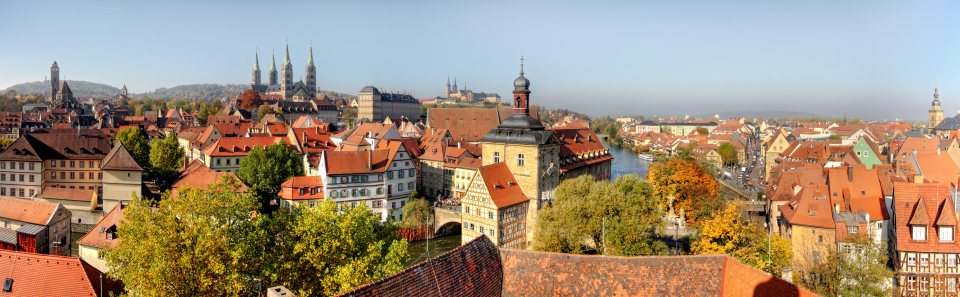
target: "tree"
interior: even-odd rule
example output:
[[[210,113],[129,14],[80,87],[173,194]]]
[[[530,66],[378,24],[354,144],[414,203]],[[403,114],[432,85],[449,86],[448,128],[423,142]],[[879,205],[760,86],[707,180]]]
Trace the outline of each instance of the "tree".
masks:
[[[557,188],[553,205],[544,209],[538,214],[534,244],[534,248],[538,250],[580,254],[593,252],[612,255],[640,255],[663,254],[667,252],[667,245],[658,238],[663,232],[664,228],[661,211],[649,185],[633,174],[618,178],[613,184],[608,181],[596,181],[592,176],[586,175],[562,182]]]
[[[378,215],[374,214],[365,206],[344,208],[341,214],[337,214],[338,205],[326,199],[319,207],[312,208],[299,206],[290,211],[282,208],[272,214],[274,229],[264,234],[279,234],[272,243],[272,247],[264,255],[265,260],[264,279],[271,285],[283,285],[296,291],[298,296],[334,295],[393,274],[403,269],[403,264],[409,258],[408,243],[395,235],[396,226],[392,224],[382,224]]]
[[[697,127],[695,130],[696,133],[700,135],[707,135],[709,134],[709,130],[707,128],[703,127]]]
[[[144,133],[137,127],[126,127],[117,132],[116,140],[123,144],[126,149],[130,152],[133,157],[141,167],[148,168],[150,164],[150,147]]]
[[[893,288],[890,282],[895,273],[886,265],[888,259],[885,247],[872,241],[869,237],[860,235],[849,238],[839,245],[850,249],[832,251],[826,260],[815,265],[811,270],[811,274],[819,276],[815,278],[801,278],[800,283],[804,286],[824,296],[890,296]]]
[[[175,199],[162,199],[156,207],[151,207],[150,201],[136,197],[124,211],[124,221],[118,230],[118,238],[123,238],[114,249],[104,249],[110,276],[123,282],[129,295],[142,296],[214,296],[237,295],[248,291],[251,276],[257,273],[256,267],[249,267],[247,259],[258,256],[246,252],[252,250],[249,234],[256,234],[253,212],[256,208],[256,202],[250,195],[238,193],[239,184],[234,180],[225,177],[205,190],[193,188],[182,189]]]
[[[13,140],[2,138],[0,138],[0,151],[4,150],[10,146],[13,142]]]
[[[264,117],[269,114],[277,114],[275,110],[273,109],[268,105],[260,105],[257,109],[257,113],[258,119],[262,119]]]
[[[161,189],[165,189],[170,186],[173,180],[184,163],[185,153],[179,144],[175,133],[170,133],[165,138],[152,140],[150,144],[150,166],[153,175]]]
[[[789,239],[768,234],[762,226],[745,218],[742,202],[733,201],[729,203],[715,216],[699,226],[699,236],[691,243],[691,251],[696,254],[727,254],[746,264],[775,275],[779,276],[783,267],[788,266],[792,255]]]
[[[688,224],[695,225],[700,221],[711,216],[722,205],[722,201],[718,194],[718,183],[708,170],[694,160],[675,157],[662,162],[655,162],[649,168],[647,179],[653,184],[653,194],[660,196],[661,207],[665,210],[672,211],[678,215],[682,210]]]
[[[296,151],[281,143],[275,143],[265,148],[258,146],[253,148],[247,156],[242,159],[240,167],[237,172],[238,177],[246,183],[259,199],[261,203],[261,210],[268,212],[275,208],[269,203],[275,200],[281,184],[292,176],[303,175],[303,161]]]
[[[726,142],[718,145],[717,151],[720,155],[725,165],[734,165],[739,162],[738,157],[738,151],[730,142]]]
[[[411,194],[411,196],[406,204],[402,207],[403,215],[402,221],[404,225],[415,226],[429,224],[433,223],[433,211],[426,199]]]

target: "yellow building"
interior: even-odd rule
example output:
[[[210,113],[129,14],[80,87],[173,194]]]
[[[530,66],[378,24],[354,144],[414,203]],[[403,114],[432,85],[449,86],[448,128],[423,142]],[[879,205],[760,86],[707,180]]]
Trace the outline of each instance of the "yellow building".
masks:
[[[781,128],[774,133],[768,141],[764,143],[765,151],[764,150],[765,160],[765,179],[769,180],[770,172],[777,165],[776,160],[780,155],[790,144],[786,137],[786,132]]]
[[[358,113],[357,120],[365,119],[369,121],[381,122],[386,118],[398,119],[405,118],[415,121],[420,120],[420,105],[419,101],[409,94],[387,93],[381,93],[376,87],[370,86],[366,86],[357,94]]]
[[[461,201],[462,235],[462,245],[482,235],[486,235],[499,247],[517,249],[526,249],[526,212],[529,204],[529,200],[505,163],[497,163],[489,165],[482,166],[469,184],[465,195]]]
[[[537,212],[552,200],[555,189],[559,183],[560,159],[560,142],[552,131],[546,130],[540,120],[530,116],[529,93],[530,81],[523,76],[522,63],[520,75],[514,82],[513,102],[514,114],[500,123],[497,128],[490,131],[481,140],[483,165],[488,165],[498,163],[504,163],[516,180],[520,188],[531,200],[528,206],[527,215],[526,234],[528,245],[532,242]]]

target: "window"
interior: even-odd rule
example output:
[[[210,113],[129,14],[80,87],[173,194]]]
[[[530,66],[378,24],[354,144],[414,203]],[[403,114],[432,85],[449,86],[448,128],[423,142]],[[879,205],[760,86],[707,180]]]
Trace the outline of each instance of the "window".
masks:
[[[376,194],[378,195],[382,195],[383,193],[383,189],[382,187],[378,187],[376,190]]]
[[[75,172],[70,172],[70,179],[75,179]]]
[[[907,259],[907,265],[913,267],[911,266],[916,266],[916,256],[913,254],[908,254]]]
[[[819,243],[823,243],[824,239],[823,235],[819,235],[818,237],[818,241]]]
[[[857,226],[848,226],[847,229],[847,233],[850,234],[856,234],[858,233],[858,229]]]
[[[920,283],[919,290],[924,291],[926,291],[929,285],[929,279],[926,277],[921,277],[920,279]]]
[[[75,165],[75,161],[71,160],[70,163],[70,168],[74,168],[76,167]]]
[[[947,263],[948,267],[956,267],[957,265],[957,256],[954,254],[949,254],[947,257]]]
[[[923,241],[921,240],[926,240],[926,227],[921,225],[913,225],[912,227],[911,225],[912,235],[912,239],[914,240]]]
[[[524,155],[522,154],[518,154],[517,159],[517,165],[521,167],[524,165]]]
[[[85,179],[85,175],[81,172],[79,175],[80,179]],[[82,161],[81,164],[83,164]]]
[[[910,291],[916,290],[916,276],[908,276],[907,286],[908,290],[912,290]]]
[[[956,292],[957,288],[957,279],[955,278],[947,278],[946,281],[947,287],[947,291],[953,293],[951,292]]]
[[[35,163],[29,163],[29,170],[35,170]]]
[[[24,190],[25,189],[21,188],[18,190],[19,194],[20,197],[24,197]]]
[[[820,252],[818,251],[813,251],[812,256],[813,262],[818,263],[820,260]]]
[[[494,215],[493,211],[488,211],[488,219],[494,219]]]
[[[408,182],[408,186],[407,184],[408,189],[412,189],[411,190],[415,188],[415,186],[414,182]]]
[[[81,161],[79,164],[79,168],[85,168],[85,163]]]
[[[230,159],[226,159],[226,164],[227,166],[231,165],[231,161]]]
[[[389,179],[393,179],[393,172],[387,172],[386,174],[387,176],[388,181]]]
[[[35,194],[35,189],[29,189],[29,197],[33,197]]]
[[[352,189],[351,192],[351,197],[356,197],[357,195],[357,189]]]
[[[482,235],[484,232],[484,227],[482,224],[479,228],[479,231]]]
[[[51,172],[50,177],[51,179],[55,179],[56,177],[56,172]]]
[[[929,255],[927,254],[921,254],[920,257],[920,266],[929,266]]]
[[[221,159],[216,159],[216,165],[219,165],[217,166],[221,165]]]
[[[334,190],[330,192],[330,196],[333,198],[338,198],[338,192],[335,190]]]
[[[953,230],[952,226],[942,226],[940,227],[939,228],[939,240],[942,241],[953,241]]]
[[[416,172],[415,169],[409,169],[409,171],[408,175],[412,177],[415,177],[416,176]]]
[[[30,176],[29,174],[29,182],[35,182],[35,177],[32,173]]]
[[[499,163],[499,152],[494,152],[493,159],[493,163]]]
[[[397,185],[398,191],[403,191],[404,189],[404,185],[405,184],[401,183]]]
[[[404,178],[405,176],[405,171],[402,170],[397,172],[398,176],[398,178]]]
[[[464,206],[464,212],[466,213],[470,213],[470,207],[468,206]]]

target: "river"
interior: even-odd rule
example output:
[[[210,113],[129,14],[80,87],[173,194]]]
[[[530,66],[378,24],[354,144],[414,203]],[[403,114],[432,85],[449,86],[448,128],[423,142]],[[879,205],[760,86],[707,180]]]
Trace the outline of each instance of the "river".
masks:
[[[639,158],[636,154],[629,150],[616,147],[609,144],[606,140],[605,135],[599,135],[601,141],[606,148],[608,148],[611,154],[614,158],[612,166],[612,176],[614,179],[620,176],[628,174],[636,174],[645,179],[650,161],[646,161]]]
[[[404,264],[408,267],[412,265],[432,258],[460,246],[461,242],[461,236],[458,232],[457,234],[447,235],[427,240],[423,240],[409,243],[409,247],[410,259]]]

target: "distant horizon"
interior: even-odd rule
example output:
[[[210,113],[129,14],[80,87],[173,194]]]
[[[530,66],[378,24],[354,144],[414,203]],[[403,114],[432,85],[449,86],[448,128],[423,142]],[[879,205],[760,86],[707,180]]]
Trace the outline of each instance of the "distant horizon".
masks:
[[[526,56],[526,75],[531,81],[532,103],[551,108],[564,108],[593,115],[644,114],[709,114],[721,110],[782,110],[871,119],[924,119],[935,87],[939,87],[946,115],[960,108],[960,40],[949,38],[960,25],[960,3],[942,0],[914,4],[891,0],[867,1],[780,3],[744,0],[729,2],[656,2],[494,1],[478,3],[428,1],[294,2],[269,11],[262,2],[242,1],[225,3],[193,2],[132,3],[110,0],[91,2],[56,1],[44,2],[19,1],[0,3],[0,29],[9,45],[0,49],[0,84],[2,88],[47,77],[51,62],[59,61],[62,78],[128,87],[135,94],[187,84],[249,84],[255,53],[259,53],[261,73],[265,81],[273,52],[280,68],[284,46],[289,45],[295,80],[300,80],[312,44],[320,89],[353,94],[367,84],[394,91],[407,91],[419,98],[439,97],[447,76],[475,91],[497,93],[508,99],[521,55]]]

